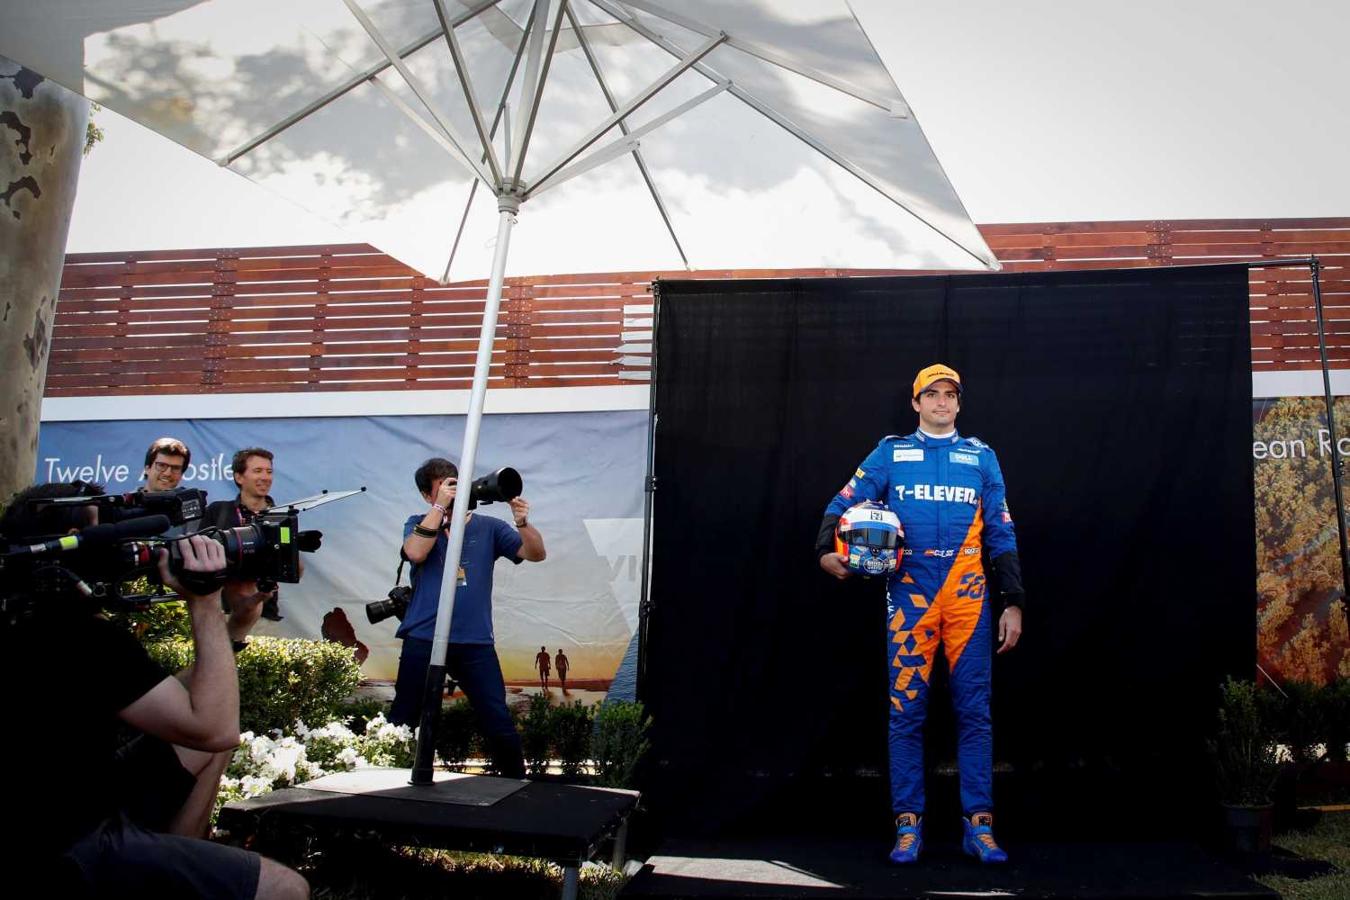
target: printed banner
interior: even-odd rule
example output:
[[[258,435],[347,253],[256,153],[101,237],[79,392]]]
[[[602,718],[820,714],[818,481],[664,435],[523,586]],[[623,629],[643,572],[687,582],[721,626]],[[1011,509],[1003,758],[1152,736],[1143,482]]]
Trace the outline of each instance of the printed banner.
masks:
[[[238,420],[163,420],[44,423],[40,433],[37,481],[93,480],[115,493],[135,491],[141,483],[143,454],[153,439],[167,435],[185,441],[193,453],[182,486],[203,488],[211,500],[232,499],[237,493],[229,467],[234,451],[259,445],[275,453],[272,495],[279,504],[328,491],[367,487],[366,493],[301,514],[301,526],[323,531],[323,548],[306,558],[305,578],[297,585],[281,585],[281,622],[262,621],[255,633],[312,638],[345,631],[344,619],[370,651],[362,672],[370,680],[394,679],[400,643],[394,638],[396,619],[371,626],[363,608],[368,601],[384,599],[394,583],[404,520],[427,509],[412,480],[415,469],[429,456],[458,457],[463,435],[463,416],[393,416]],[[491,415],[483,417],[476,475],[509,465],[522,473],[531,522],[540,529],[548,553],[545,562],[516,565],[500,560],[495,568],[494,617],[496,643],[508,685],[539,685],[535,660],[542,646],[554,657],[562,650],[569,662],[569,697],[593,701],[608,691],[637,627],[647,426],[646,411]],[[511,519],[505,503],[482,506],[478,514]]]
[[[1304,680],[1322,683],[1337,677],[1350,677],[1350,631],[1345,610],[1332,469],[1332,447],[1323,397],[1287,397],[1253,401],[1253,429],[1258,575],[1258,660],[1265,671],[1277,681]],[[1340,454],[1350,454],[1350,439],[1344,436],[1350,423],[1350,396],[1334,401]]]

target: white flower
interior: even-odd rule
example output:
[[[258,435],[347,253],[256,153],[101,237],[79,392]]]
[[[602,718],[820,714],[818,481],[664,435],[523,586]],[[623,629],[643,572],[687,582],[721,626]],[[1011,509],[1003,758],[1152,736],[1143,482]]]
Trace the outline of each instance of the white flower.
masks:
[[[296,778],[297,766],[304,761],[304,747],[296,743],[293,738],[286,738],[276,747],[267,762],[267,766],[276,772],[276,779],[289,784],[294,782]]]
[[[412,737],[412,731],[407,725],[395,725],[382,721],[374,733],[374,739],[382,741],[409,741]],[[366,735],[371,734],[369,722]]]
[[[263,763],[272,752],[276,743],[266,736],[259,736],[252,739],[248,744],[249,752],[249,758],[255,763]]]

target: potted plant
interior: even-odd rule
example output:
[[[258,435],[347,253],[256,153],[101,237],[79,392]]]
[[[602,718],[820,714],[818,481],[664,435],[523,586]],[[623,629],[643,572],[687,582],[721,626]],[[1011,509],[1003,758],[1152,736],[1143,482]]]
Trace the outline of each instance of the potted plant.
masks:
[[[1273,730],[1264,711],[1256,686],[1252,682],[1235,680],[1230,677],[1222,686],[1218,716],[1218,729],[1210,748],[1216,767],[1220,801],[1224,808],[1226,829],[1231,849],[1248,854],[1265,854],[1269,852],[1273,817],[1273,787],[1278,773],[1277,750]]]

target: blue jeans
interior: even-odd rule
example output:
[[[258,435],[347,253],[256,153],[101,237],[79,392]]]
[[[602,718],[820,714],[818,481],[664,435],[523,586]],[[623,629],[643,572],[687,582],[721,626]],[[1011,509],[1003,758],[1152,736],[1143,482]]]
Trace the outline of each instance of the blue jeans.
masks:
[[[494,646],[490,644],[449,643],[445,669],[449,678],[457,683],[469,700],[497,772],[506,777],[524,777],[524,764],[520,738],[506,705],[504,680]],[[426,696],[426,678],[431,656],[432,641],[405,637],[400,659],[394,699],[389,718],[394,724],[418,725]]]

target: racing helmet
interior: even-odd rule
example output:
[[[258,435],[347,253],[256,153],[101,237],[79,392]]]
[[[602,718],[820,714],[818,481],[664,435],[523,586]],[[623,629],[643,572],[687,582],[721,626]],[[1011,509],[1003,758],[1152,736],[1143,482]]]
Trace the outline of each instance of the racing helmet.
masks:
[[[835,535],[836,551],[846,557],[846,565],[850,570],[866,575],[890,575],[898,569],[904,533],[897,515],[882,504],[872,501],[864,501],[848,509],[839,519]]]

